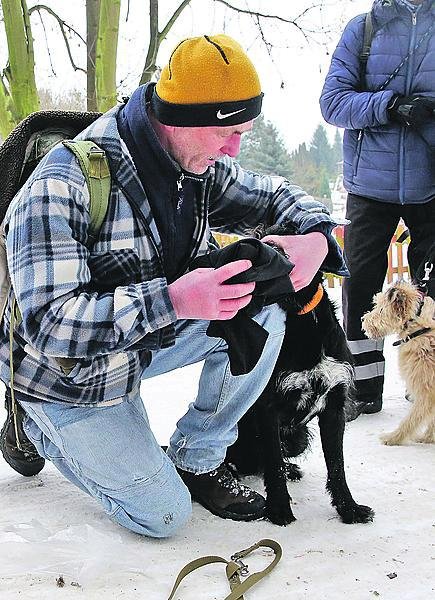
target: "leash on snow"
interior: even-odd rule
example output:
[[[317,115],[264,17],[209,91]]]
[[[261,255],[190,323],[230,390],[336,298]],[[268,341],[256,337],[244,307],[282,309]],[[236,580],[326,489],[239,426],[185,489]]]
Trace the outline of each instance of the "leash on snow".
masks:
[[[192,561],[187,564],[182,568],[177,577],[168,600],[173,600],[174,595],[183,579],[189,574],[195,570],[209,564],[218,563],[222,563],[226,564],[226,574],[231,592],[224,600],[244,600],[243,594],[273,570],[281,558],[282,554],[282,549],[279,543],[270,539],[262,539],[248,548],[235,553],[231,556],[229,561],[219,556],[205,556]],[[242,562],[242,559],[260,547],[270,548],[275,555],[273,561],[264,569],[249,575],[248,566]],[[242,583],[240,576],[247,577]]]

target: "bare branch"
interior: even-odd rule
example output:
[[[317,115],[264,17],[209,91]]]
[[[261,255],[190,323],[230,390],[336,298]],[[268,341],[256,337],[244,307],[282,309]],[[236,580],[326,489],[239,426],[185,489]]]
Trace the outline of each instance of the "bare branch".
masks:
[[[168,20],[162,31],[158,31],[158,0],[150,0],[150,40],[146,58],[140,82],[142,84],[150,81],[152,75],[156,69],[156,58],[161,43],[165,38],[183,10],[190,4],[191,0],[183,0]]]
[[[312,5],[303,10],[296,18],[295,16],[295,21],[297,21],[299,20],[307,14],[307,13],[316,8],[323,8],[323,3],[319,3],[321,4]]]
[[[183,0],[178,7],[174,12],[163,29],[159,34],[160,42],[164,39],[169,32],[171,28],[183,10],[190,4],[191,0]]]
[[[214,2],[218,2],[224,5],[233,11],[241,13],[250,15],[254,17],[262,18],[266,19],[270,19],[283,22],[287,24],[296,25],[299,29],[301,28],[297,26],[296,22],[298,18],[316,6],[309,7],[305,10],[295,19],[287,19],[278,15],[261,13],[257,11],[253,11],[248,9],[244,9],[234,6],[225,0],[213,0]]]
[[[314,34],[318,31],[311,29],[304,25],[300,25],[299,21],[311,11],[323,8],[323,0],[306,8],[294,18],[290,19],[274,14],[268,14],[248,9],[244,9],[233,5],[226,0],[212,0],[225,6],[235,12],[251,16],[254,21],[256,26],[259,31],[262,41],[265,46],[270,58],[272,58],[271,51],[274,46],[272,43],[267,41],[265,34],[261,26],[261,20],[266,19],[283,23],[294,26],[302,35],[307,43],[310,41],[316,41],[308,34]],[[323,33],[329,33],[325,29]]]
[[[84,39],[73,27],[69,25],[63,20],[49,7],[45,5],[39,4],[35,5],[28,10],[29,15],[36,11],[38,12],[42,22],[42,17],[41,12],[44,11],[48,12],[50,15],[54,17],[58,24],[62,34],[65,44],[70,62],[72,66],[75,71],[81,71],[86,73],[86,70],[76,65],[73,58],[69,41],[67,35],[67,31],[74,33],[86,46],[86,42]],[[50,51],[49,53],[51,63]]]
[[[29,15],[36,11],[45,10],[55,18],[61,28],[65,28],[73,33],[86,45],[86,40],[82,37],[80,33],[67,23],[63,20],[49,7],[45,5],[39,4],[32,7],[28,9]]]
[[[56,76],[56,72],[55,72],[49,45],[48,42],[48,38],[46,30],[45,23],[40,12],[38,12],[38,13],[41,23],[43,29],[47,52],[49,58],[50,66],[52,72],[54,76]]]

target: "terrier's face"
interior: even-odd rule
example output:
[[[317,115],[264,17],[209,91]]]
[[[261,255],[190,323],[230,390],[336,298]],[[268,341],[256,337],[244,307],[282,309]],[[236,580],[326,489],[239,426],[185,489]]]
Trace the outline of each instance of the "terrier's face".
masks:
[[[417,288],[408,282],[401,281],[391,285],[385,292],[380,292],[374,296],[374,308],[362,317],[362,327],[367,336],[371,338],[382,338],[389,334],[395,333],[399,333],[403,330],[405,323],[414,317],[418,308],[420,299],[420,294]]]

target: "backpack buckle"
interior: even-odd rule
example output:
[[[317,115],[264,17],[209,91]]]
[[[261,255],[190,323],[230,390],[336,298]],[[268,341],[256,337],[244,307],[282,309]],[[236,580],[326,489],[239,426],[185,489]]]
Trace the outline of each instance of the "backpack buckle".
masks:
[[[101,179],[105,178],[110,177],[110,174],[106,158],[106,154],[105,151],[97,147],[93,147],[88,151],[89,165],[89,175],[94,178]]]

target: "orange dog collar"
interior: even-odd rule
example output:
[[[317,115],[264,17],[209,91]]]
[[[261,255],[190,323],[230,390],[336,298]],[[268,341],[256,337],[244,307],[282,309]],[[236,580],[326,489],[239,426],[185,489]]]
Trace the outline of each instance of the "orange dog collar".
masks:
[[[301,315],[306,314],[313,310],[320,302],[323,296],[324,292],[323,286],[320,283],[316,292],[310,302],[309,302],[296,314]]]

